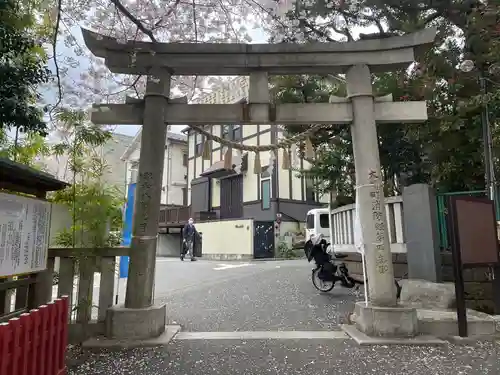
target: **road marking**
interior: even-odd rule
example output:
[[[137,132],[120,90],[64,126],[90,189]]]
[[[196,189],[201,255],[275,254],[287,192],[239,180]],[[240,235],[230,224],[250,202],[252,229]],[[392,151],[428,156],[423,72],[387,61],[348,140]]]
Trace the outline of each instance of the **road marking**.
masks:
[[[245,331],[236,331],[232,332],[179,332],[174,339],[179,340],[248,340],[252,339],[259,340],[268,340],[272,339],[276,340],[291,339],[311,339],[334,340],[341,340],[348,339],[348,336],[342,331]]]
[[[218,267],[212,269],[215,270],[223,270],[235,268],[245,267],[254,265],[255,264],[246,263],[242,264],[218,264]]]

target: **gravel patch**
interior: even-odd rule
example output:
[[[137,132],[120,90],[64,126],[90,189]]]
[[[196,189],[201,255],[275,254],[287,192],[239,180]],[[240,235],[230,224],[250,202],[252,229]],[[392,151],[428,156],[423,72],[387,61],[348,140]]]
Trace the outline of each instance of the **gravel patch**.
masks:
[[[366,374],[403,375],[482,375],[500,374],[500,362],[498,351],[500,342],[479,342],[473,345],[450,345],[444,348],[438,347],[397,347],[391,346],[361,347],[348,340],[298,340],[200,341],[175,341],[166,347],[153,349],[138,349],[116,352],[105,351],[98,353],[83,352],[76,346],[68,352],[68,375],[157,375],[161,374],[184,375],[196,374],[215,375],[251,374],[316,375],[327,374],[358,375]]]

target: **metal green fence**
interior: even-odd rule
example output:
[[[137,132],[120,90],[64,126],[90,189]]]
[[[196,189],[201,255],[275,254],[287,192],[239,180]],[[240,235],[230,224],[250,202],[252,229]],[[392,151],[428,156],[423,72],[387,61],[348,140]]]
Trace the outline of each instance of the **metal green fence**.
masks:
[[[469,196],[482,197],[486,196],[486,190],[477,190],[475,191],[466,191],[458,192],[440,193],[436,194],[437,208],[437,218],[439,235],[440,245],[441,249],[449,249],[449,245],[448,236],[446,216],[447,210],[447,202],[449,196]],[[500,221],[500,207],[496,207],[496,213],[497,221]],[[496,195],[499,196],[500,190],[497,189]],[[498,198],[497,202],[500,201]]]

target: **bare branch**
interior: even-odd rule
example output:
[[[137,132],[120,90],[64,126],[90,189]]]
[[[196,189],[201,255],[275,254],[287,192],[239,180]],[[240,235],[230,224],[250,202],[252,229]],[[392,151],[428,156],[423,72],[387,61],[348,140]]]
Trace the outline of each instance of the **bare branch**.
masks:
[[[423,22],[424,25],[427,25],[436,19],[442,16],[442,13],[440,12],[436,12],[432,14],[431,14],[424,19]]]
[[[152,31],[146,28],[136,17],[132,15],[120,1],[121,0],[110,0],[124,16],[125,16],[138,27],[138,29],[150,38],[152,42],[158,42],[154,36]]]
[[[344,30],[348,39],[348,41],[354,41],[354,38],[352,34],[349,30],[349,22],[348,18],[344,15],[343,17],[346,24]]]
[[[232,22],[232,18],[230,13],[227,8],[228,7],[225,7],[222,1],[223,0],[218,0],[219,4],[220,4],[221,8],[226,15],[228,22],[228,26],[230,27],[234,34],[238,42],[238,35],[236,31],[233,26]],[[193,4],[194,4],[194,0],[193,0]]]
[[[169,17],[175,10],[179,4],[180,2],[180,0],[175,0],[174,4],[171,6],[169,8],[166,13],[164,17],[157,22],[155,23],[154,28],[160,27],[162,22],[165,17]],[[193,7],[195,3],[194,0],[193,1]]]
[[[195,42],[198,42],[198,31],[197,22],[196,15],[197,17],[195,0],[192,0],[192,7],[193,19],[195,38]],[[194,80],[193,89],[190,97],[190,101],[192,100],[195,94],[197,82],[198,80],[198,76],[195,76]]]
[[[57,12],[56,23],[54,28],[53,43],[52,47],[54,63],[58,89],[58,98],[55,104],[49,112],[49,117],[53,118],[52,117],[53,110],[58,107],[62,100],[62,94],[63,96],[62,90],[60,72],[56,53],[58,37],[60,23],[61,21],[61,16],[62,0],[58,0],[57,5]]]
[[[327,41],[332,42],[339,42],[334,39],[330,37],[327,33],[322,31],[318,29],[306,20],[300,20],[300,22],[310,30],[319,36],[325,38]],[[344,34],[345,35],[343,32],[339,32],[340,34]],[[334,31],[336,31],[337,32],[338,31],[334,29]]]
[[[373,20],[378,28],[381,35],[385,34],[386,33],[381,23],[380,19],[374,18],[373,19]]]
[[[125,92],[130,89],[133,88],[137,93],[136,86],[136,85],[138,82],[142,77],[142,75],[140,75],[136,77],[133,82],[127,85],[123,88],[115,92],[113,92],[107,95],[108,96],[112,96]]]

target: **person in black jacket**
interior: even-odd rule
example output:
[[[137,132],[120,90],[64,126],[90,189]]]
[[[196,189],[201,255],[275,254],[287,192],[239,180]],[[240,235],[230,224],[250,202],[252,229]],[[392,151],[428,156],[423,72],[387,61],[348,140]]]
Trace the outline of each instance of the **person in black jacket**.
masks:
[[[190,218],[187,223],[184,227],[182,232],[183,240],[183,251],[181,255],[181,260],[184,260],[186,253],[191,259],[191,261],[195,261],[194,252],[194,241],[196,234],[197,236],[197,231],[194,225],[194,222],[192,218]],[[185,249],[187,251],[184,251],[184,247]]]

